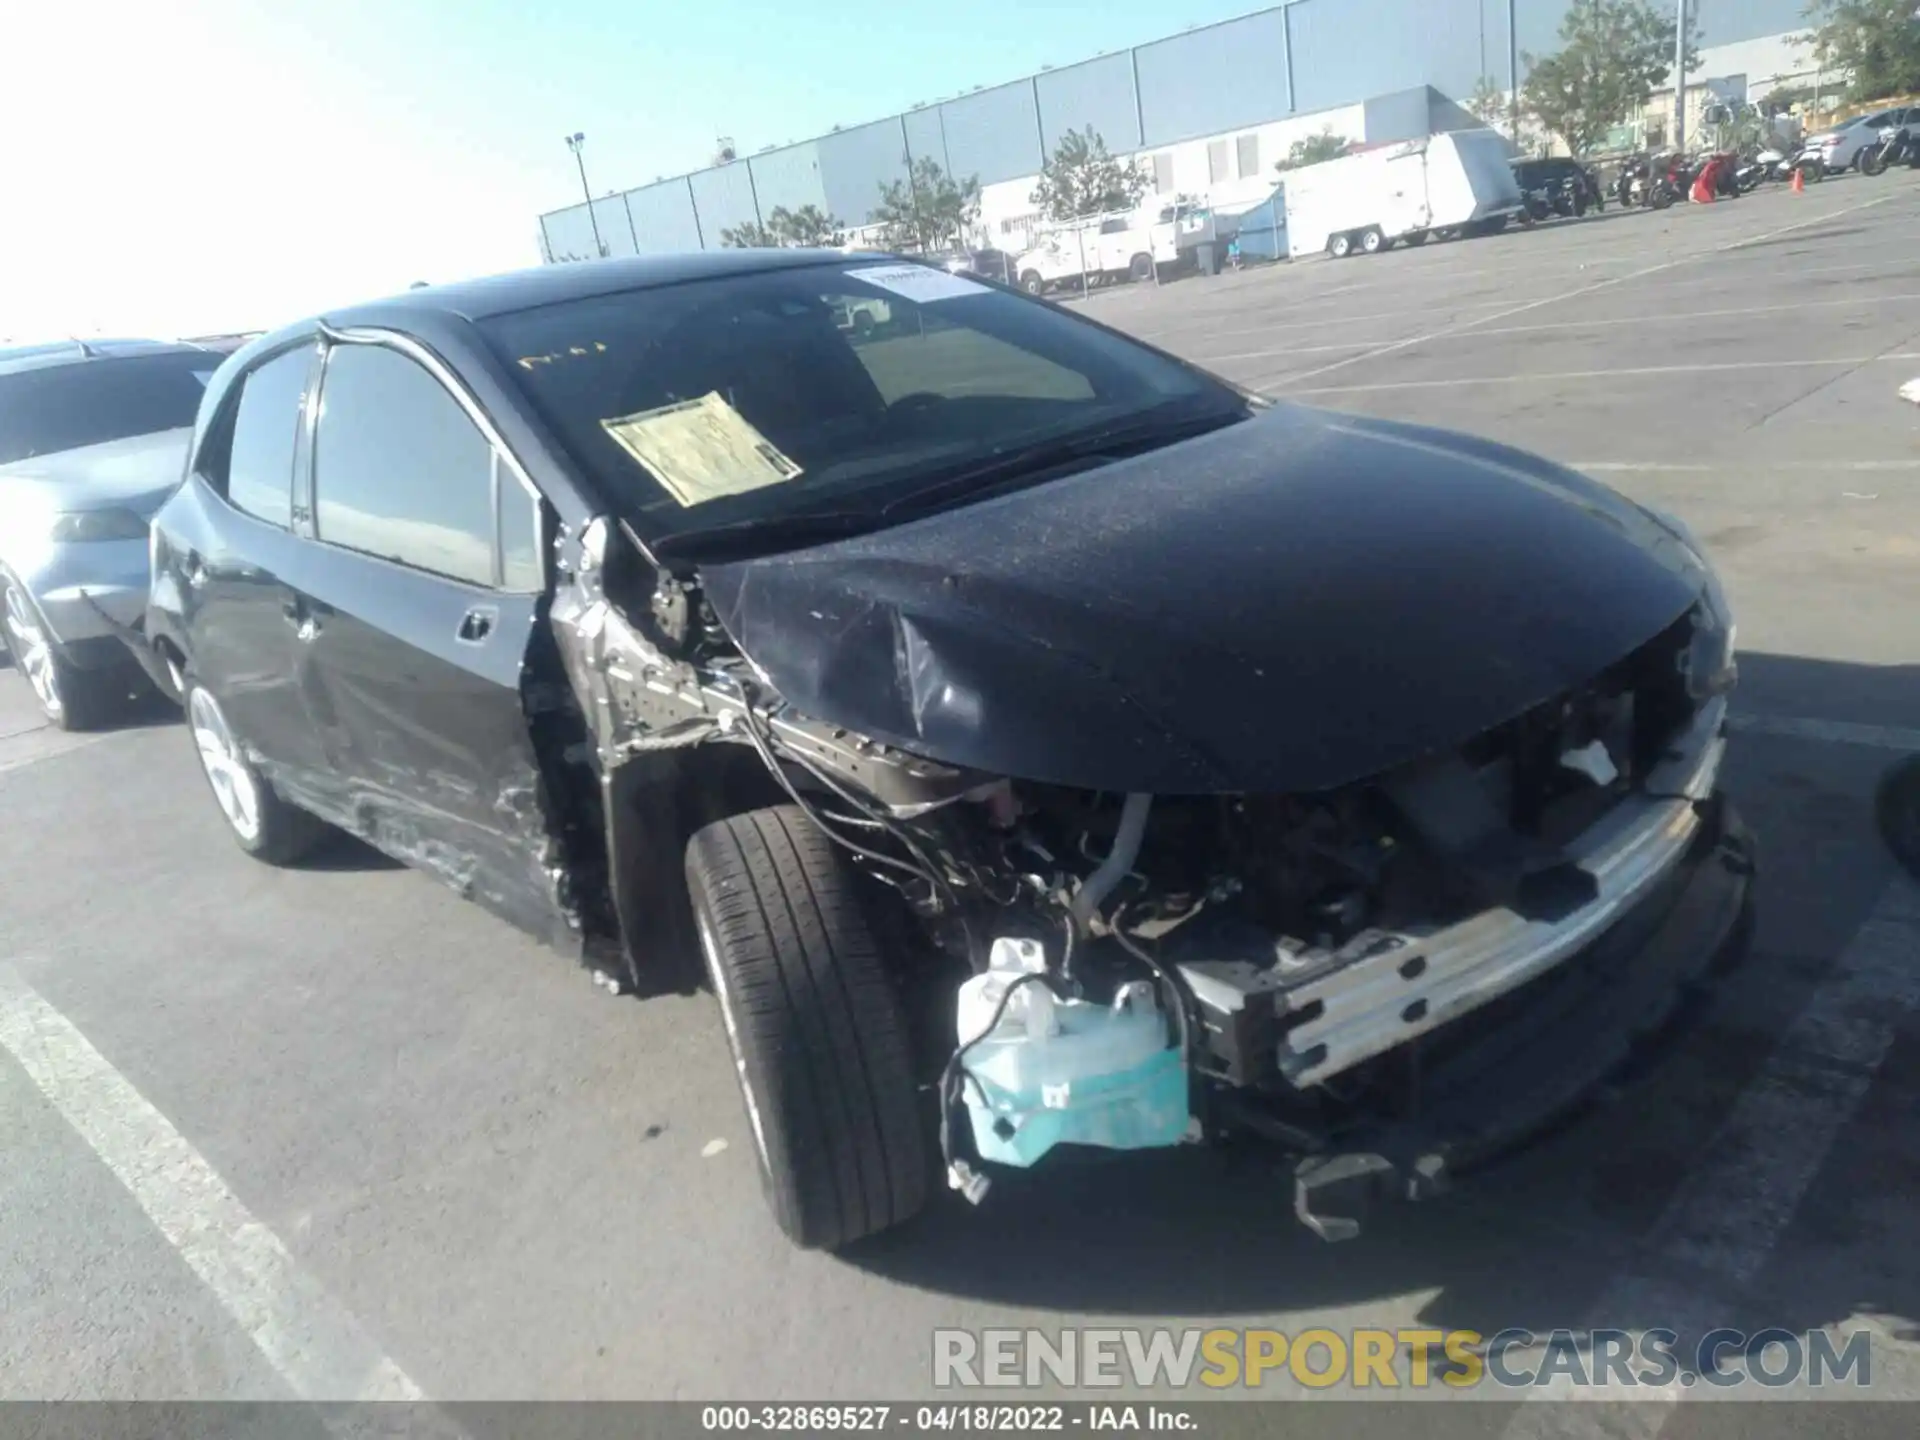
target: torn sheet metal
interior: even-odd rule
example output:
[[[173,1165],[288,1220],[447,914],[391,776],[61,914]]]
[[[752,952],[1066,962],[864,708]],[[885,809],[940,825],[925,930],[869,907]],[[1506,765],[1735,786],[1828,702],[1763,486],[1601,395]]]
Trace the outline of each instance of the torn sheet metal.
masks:
[[[702,568],[701,582],[720,622],[792,707],[808,715],[960,767],[1098,790],[1159,793],[1296,792],[1331,789],[1452,746],[1592,678],[1670,624],[1699,600],[1706,579],[1693,552],[1631,503],[1576,474],[1496,445],[1424,429],[1280,406],[1255,420],[1173,447],[854,539],[780,555]]]

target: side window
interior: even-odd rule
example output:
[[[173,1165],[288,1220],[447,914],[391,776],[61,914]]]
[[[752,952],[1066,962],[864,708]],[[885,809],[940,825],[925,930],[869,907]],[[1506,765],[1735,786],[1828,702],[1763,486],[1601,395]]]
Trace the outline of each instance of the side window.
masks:
[[[462,408],[430,373],[403,354],[378,345],[339,345],[329,353],[324,374],[313,461],[317,536],[323,541],[476,585],[494,584],[493,454],[491,445]]]
[[[498,521],[501,564],[501,588],[510,592],[522,593],[540,591],[544,585],[539,507],[507,465],[495,455],[495,478],[498,494]]]
[[[291,525],[291,493],[296,436],[301,418],[301,403],[315,352],[308,346],[269,360],[244,377],[227,456],[225,496],[236,508],[285,529]]]

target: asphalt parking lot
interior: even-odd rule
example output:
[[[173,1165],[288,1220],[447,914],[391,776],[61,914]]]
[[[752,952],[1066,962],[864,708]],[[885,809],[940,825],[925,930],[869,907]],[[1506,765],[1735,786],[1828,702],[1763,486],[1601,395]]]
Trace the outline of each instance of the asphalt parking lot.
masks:
[[[933,1328],[1102,1324],[1442,1327],[1870,1328],[1880,1397],[1920,1396],[1920,1252],[1910,1240],[1920,1192],[1920,888],[1900,877],[1874,835],[1870,797],[1881,768],[1920,741],[1920,412],[1896,396],[1920,366],[1920,182],[1904,172],[1656,215],[1615,213],[1490,239],[1095,293],[1085,311],[1278,397],[1476,431],[1574,465],[1687,519],[1722,568],[1740,623],[1742,682],[1729,786],[1761,841],[1761,906],[1754,958],[1679,1050],[1560,1136],[1433,1204],[1384,1212],[1358,1242],[1326,1247],[1292,1223],[1289,1191],[1257,1161],[1189,1152],[1043,1172],[999,1185],[978,1213],[949,1196],[919,1223],[839,1258],[791,1251],[766,1218],[716,1011],[704,998],[621,1001],[428,879],[346,846],[304,871],[272,872],[239,854],[209,799],[178,720],[154,710],[103,736],[46,731],[18,675],[0,676],[0,1336],[0,1397],[873,1398],[930,1394]],[[1635,1433],[1718,1434],[1722,1406],[1634,1406]],[[1534,1433],[1536,1407],[1448,1406],[1460,1434]]]

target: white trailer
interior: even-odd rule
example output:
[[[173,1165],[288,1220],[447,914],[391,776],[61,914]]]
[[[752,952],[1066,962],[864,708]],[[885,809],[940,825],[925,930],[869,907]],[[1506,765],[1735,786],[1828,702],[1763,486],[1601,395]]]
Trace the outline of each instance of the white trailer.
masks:
[[[1513,151],[1507,139],[1487,128],[1437,134],[1352,155],[1289,173],[1286,178],[1286,218],[1290,255],[1295,258],[1322,251],[1341,259],[1355,252],[1374,254],[1400,241],[1418,245],[1434,234],[1443,237],[1499,229],[1525,205],[1509,163]]]

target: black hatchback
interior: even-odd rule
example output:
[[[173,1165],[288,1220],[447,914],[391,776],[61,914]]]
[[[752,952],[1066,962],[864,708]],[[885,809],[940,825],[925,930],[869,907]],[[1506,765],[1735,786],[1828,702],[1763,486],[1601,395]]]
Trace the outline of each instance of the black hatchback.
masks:
[[[979,1201],[996,1167],[1033,1165],[1057,1144],[1133,1149],[1253,1135],[1292,1157],[1295,1212],[1326,1236],[1350,1234],[1355,1186],[1420,1194],[1570,1107],[1742,946],[1751,851],[1718,786],[1734,633],[1719,584],[1686,527],[1543,460],[1465,436],[1269,403],[1085,318],[929,265],[822,252],[753,251],[591,263],[412,293],[277,330],[229,358],[206,391],[183,485],[155,518],[149,641],[181,682],[196,751],[226,827],[251,855],[286,864],[343,829],[430,873],[578,959],[617,992],[711,987],[719,1003],[767,1196],[794,1241],[833,1247],[907,1219],[944,1183]]]

